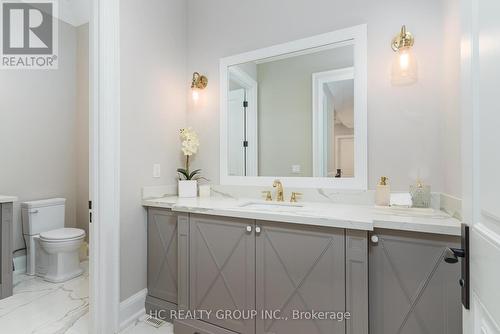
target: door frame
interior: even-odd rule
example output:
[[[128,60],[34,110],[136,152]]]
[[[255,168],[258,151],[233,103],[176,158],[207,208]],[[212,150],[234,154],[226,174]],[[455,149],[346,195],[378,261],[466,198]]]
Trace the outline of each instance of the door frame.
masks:
[[[237,88],[239,89],[231,90],[228,94],[228,103],[238,103],[238,113],[243,115],[241,119],[234,120],[235,116],[237,117],[241,115],[234,115],[231,107],[228,107],[228,124],[230,124],[230,128],[228,128],[228,149],[231,155],[232,159],[228,161],[228,172],[232,175],[245,175],[247,157],[246,156],[246,151],[244,148],[243,143],[245,139],[245,134],[246,130],[244,129],[246,122],[244,119],[245,116],[242,110],[244,108],[242,104],[245,99],[245,88]],[[238,168],[235,170],[231,163],[238,163]],[[233,126],[239,123],[243,120],[241,128]]]
[[[119,0],[92,0],[92,7],[90,23],[90,63],[90,114],[89,121],[90,155],[89,160],[90,192],[92,221],[89,225],[90,237],[90,288],[90,315],[89,332],[96,334],[104,334],[117,333],[119,326],[120,283],[119,269],[120,255],[120,223],[119,219],[120,197],[120,43]]]
[[[236,82],[245,89],[246,97],[246,102],[248,100],[246,129],[247,139],[248,143],[254,143],[247,148],[246,165],[247,176],[258,176],[258,113],[258,82],[244,71],[236,67],[231,67],[229,70],[230,79]]]
[[[328,176],[325,167],[327,164],[327,156],[325,156],[325,136],[328,136],[325,132],[325,126],[327,119],[327,115],[325,115],[323,106],[325,95],[323,89],[323,84],[330,82],[335,82],[347,80],[354,80],[355,76],[354,66],[339,69],[313,73],[312,76],[312,120],[313,127],[312,131],[313,135],[313,177],[324,177]]]

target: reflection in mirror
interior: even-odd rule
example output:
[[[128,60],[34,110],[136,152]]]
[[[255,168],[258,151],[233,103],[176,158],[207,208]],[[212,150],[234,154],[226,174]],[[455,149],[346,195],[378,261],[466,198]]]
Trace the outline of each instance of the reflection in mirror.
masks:
[[[313,146],[313,158],[314,176],[321,177],[354,177],[354,72],[353,68],[342,69],[316,73],[313,74],[313,135],[314,139]]]
[[[227,123],[228,127],[228,171],[231,176],[339,177],[348,178],[354,177],[354,143],[355,139],[354,120],[354,47],[344,42],[254,61],[229,67]]]

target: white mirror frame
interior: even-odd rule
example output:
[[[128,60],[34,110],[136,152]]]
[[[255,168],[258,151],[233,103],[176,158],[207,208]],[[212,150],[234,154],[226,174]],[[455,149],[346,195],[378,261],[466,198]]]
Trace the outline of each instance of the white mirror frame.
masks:
[[[364,24],[286,43],[252,51],[220,59],[220,184],[225,185],[254,186],[270,186],[275,179],[280,179],[287,187],[304,188],[330,188],[342,190],[366,190],[368,175],[367,142],[367,26]],[[333,48],[346,45],[352,45],[354,49],[354,104],[355,170],[353,178],[309,177],[258,176],[228,176],[228,134],[227,127],[229,67],[249,62],[298,52],[313,48]]]

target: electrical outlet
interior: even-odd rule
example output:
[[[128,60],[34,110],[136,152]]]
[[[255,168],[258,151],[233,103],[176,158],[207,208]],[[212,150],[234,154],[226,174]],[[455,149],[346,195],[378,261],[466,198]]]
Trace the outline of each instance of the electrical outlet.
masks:
[[[154,164],[153,167],[153,178],[160,178],[161,174],[161,168],[160,164]]]
[[[292,165],[292,173],[297,174],[301,173],[301,165]]]

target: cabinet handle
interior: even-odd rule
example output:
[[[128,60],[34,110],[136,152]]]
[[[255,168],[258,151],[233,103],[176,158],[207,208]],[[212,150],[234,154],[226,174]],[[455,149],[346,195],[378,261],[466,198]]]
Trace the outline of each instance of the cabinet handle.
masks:
[[[256,234],[259,235],[261,232],[261,227],[257,226],[255,229]]]
[[[246,230],[248,233],[252,232],[252,226],[250,225],[249,224],[246,228]]]
[[[377,244],[379,241],[379,237],[376,235],[372,235],[371,238],[372,243]]]

